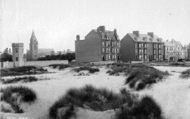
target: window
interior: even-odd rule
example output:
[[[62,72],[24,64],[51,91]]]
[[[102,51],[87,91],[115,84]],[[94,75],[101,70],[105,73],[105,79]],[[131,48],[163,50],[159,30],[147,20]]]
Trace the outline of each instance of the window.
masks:
[[[15,52],[18,53],[18,48],[15,48]]]
[[[106,48],[106,53],[110,53],[110,48]]]
[[[156,50],[154,50],[154,54],[156,54]]]
[[[162,44],[159,44],[159,48],[161,49],[162,48]]]
[[[107,54],[106,56],[106,60],[110,60],[110,54]]]
[[[120,47],[120,42],[117,42],[117,47]]]
[[[119,53],[119,49],[117,47],[116,51],[117,49],[117,53]]]
[[[143,48],[143,44],[141,43],[139,43],[139,48]]]
[[[102,52],[105,53],[105,49],[103,48],[102,47]]]
[[[144,53],[147,54],[147,50],[144,50]]]
[[[115,47],[116,43],[117,42],[112,42],[112,47]]]
[[[107,41],[106,43],[106,47],[109,47],[110,45],[110,41]]]
[[[18,57],[16,57],[16,61],[18,61]]]
[[[136,48],[135,50],[135,54],[138,54],[138,50]]]
[[[154,55],[154,59],[157,59],[157,57],[158,56]]]
[[[146,55],[144,55],[145,60],[148,60],[148,56]]]
[[[112,50],[112,53],[116,53],[116,49],[114,47]]]
[[[144,44],[144,48],[147,48],[147,44]]]
[[[106,46],[105,45],[104,41],[103,43],[102,41],[102,47]]]
[[[163,56],[161,55],[159,55],[159,59],[163,59]]]
[[[112,59],[115,60],[116,59],[116,55],[112,55]]]
[[[142,55],[139,55],[139,60],[142,60],[143,59]]]
[[[143,54],[143,50],[141,49],[139,49],[139,54]]]

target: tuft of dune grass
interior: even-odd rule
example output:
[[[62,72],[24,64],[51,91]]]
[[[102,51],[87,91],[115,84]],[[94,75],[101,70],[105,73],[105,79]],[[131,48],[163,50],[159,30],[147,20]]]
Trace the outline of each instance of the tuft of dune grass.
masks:
[[[132,101],[131,96],[130,94],[127,95],[128,92],[124,92],[127,94],[119,94],[113,93],[113,92],[103,88],[97,89],[90,85],[86,85],[85,87],[78,89],[75,88],[68,90],[66,94],[59,99],[50,107],[49,112],[49,116],[53,119],[59,118],[58,117],[58,110],[61,108],[67,107],[72,105],[73,106],[90,109],[90,110],[99,111],[103,111],[112,109],[116,109],[120,107],[124,104],[127,104]]]
[[[24,83],[33,82],[41,80],[49,80],[47,79],[39,79],[33,76],[26,76],[24,77],[18,77],[10,79],[4,80],[6,79],[1,79],[1,82],[4,84],[8,84],[20,82]]]
[[[10,104],[13,109],[16,113],[23,113],[23,111],[20,107],[20,105],[22,102],[31,104],[31,103],[35,102],[35,101],[37,98],[36,93],[31,89],[27,87],[19,86],[16,87],[10,86],[2,89],[1,90],[2,94],[0,100],[6,102]]]
[[[95,68],[88,66],[81,66],[83,67],[75,68],[74,71],[76,72],[85,71],[89,71],[89,73],[93,73],[101,71],[97,68]]]
[[[124,107],[120,108],[119,112],[116,113],[116,119],[164,119],[162,115],[162,111],[160,107],[151,97],[147,96],[143,97],[141,101],[134,103],[132,107],[131,108],[127,107]]]
[[[55,69],[56,68],[58,68],[60,70],[70,67],[70,65],[68,64],[52,64],[48,66],[51,67]]]
[[[180,76],[182,78],[190,78],[190,69],[186,69],[188,70],[182,72]]]
[[[23,66],[21,67],[17,67],[13,68],[3,69],[0,70],[1,74],[1,76],[10,76],[21,75],[34,74],[38,74],[47,73],[48,71],[47,70],[42,68],[43,67],[29,66]]]
[[[140,90],[144,89],[147,85],[150,85],[159,81],[163,79],[165,75],[166,76],[170,74],[167,72],[163,72],[156,69],[155,68],[143,65],[139,65],[141,66],[137,66],[133,68],[132,69],[129,73],[127,78],[126,79],[125,84],[129,84],[130,88],[137,89],[135,90]],[[137,82],[138,84],[136,87]]]

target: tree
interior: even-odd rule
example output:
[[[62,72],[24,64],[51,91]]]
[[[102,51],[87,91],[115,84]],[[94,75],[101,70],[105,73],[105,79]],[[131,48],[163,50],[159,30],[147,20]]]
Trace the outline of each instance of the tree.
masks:
[[[0,55],[0,60],[1,62],[8,61],[12,61],[12,55],[7,53],[4,53]]]

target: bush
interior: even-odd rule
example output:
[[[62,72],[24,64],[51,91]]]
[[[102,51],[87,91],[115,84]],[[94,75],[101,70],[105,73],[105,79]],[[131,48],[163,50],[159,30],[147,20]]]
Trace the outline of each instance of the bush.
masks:
[[[84,71],[85,70],[90,72],[88,73],[92,73],[99,72],[99,69],[98,68],[94,68],[86,66],[82,67],[80,67],[73,70],[76,72]]]
[[[169,65],[174,66],[186,66],[186,63],[184,62],[172,62],[174,63],[170,63]]]
[[[119,63],[115,63],[107,65],[107,67],[112,68],[106,72],[110,75],[117,75],[117,76],[121,74],[119,73],[124,73],[128,72],[129,68],[129,64]]]
[[[57,117],[58,108],[59,109],[64,107],[68,107],[70,105],[84,108],[88,108],[92,110],[98,111],[102,111],[107,110],[119,108],[122,105],[129,102],[129,100],[132,100],[130,96],[131,95],[126,95],[116,94],[106,89],[97,89],[89,85],[88,85],[83,88],[79,89],[75,89],[75,88],[68,90],[67,93],[52,105],[49,110],[49,114],[51,118],[56,119]]]
[[[115,63],[107,65],[108,68],[112,68],[106,72],[110,74],[108,75],[119,75],[119,73],[125,73],[125,75],[127,75],[134,70],[139,69],[149,68],[150,67],[146,65],[141,63],[132,64],[120,63]]]
[[[51,67],[55,69],[56,68],[60,69],[58,70],[64,69],[70,67],[70,65],[66,64],[52,64],[48,66]]]
[[[28,66],[24,66],[20,67],[16,67],[14,68],[2,69],[0,70],[1,74],[1,76],[10,76],[21,75],[32,74],[36,74],[47,73],[47,70],[43,69],[42,67]]]
[[[131,108],[125,107],[120,108],[120,110],[116,115],[116,119],[163,119],[162,114],[162,112],[158,104],[151,98],[147,96],[143,98],[140,102],[136,102]]]
[[[9,87],[2,89],[1,90],[2,94],[0,100],[3,101],[4,101],[10,104],[13,109],[14,109],[16,113],[23,113],[23,111],[20,107],[20,103],[24,102],[27,103],[33,103],[37,98],[36,93],[32,90],[26,87],[21,86],[17,87],[15,87],[9,86]]]
[[[182,72],[180,76],[182,78],[190,78],[190,69],[186,69],[188,70]]]
[[[136,66],[132,66],[130,73],[129,71],[129,76],[127,78],[125,82],[125,84],[129,84],[130,88],[133,88],[137,90],[141,90],[145,88],[147,86],[145,85],[150,85],[157,82],[158,81],[159,81],[165,76],[170,74],[167,72],[163,72],[156,69],[155,68],[143,65],[138,65]],[[137,82],[138,84],[136,88],[136,86]]]
[[[21,82],[25,83],[30,82],[38,81],[39,79],[35,77],[31,76],[27,77],[20,77],[6,80],[4,79],[3,79],[0,81],[4,84],[14,83]]]
[[[7,53],[2,53],[0,56],[0,62],[11,61],[12,61],[12,55]]]

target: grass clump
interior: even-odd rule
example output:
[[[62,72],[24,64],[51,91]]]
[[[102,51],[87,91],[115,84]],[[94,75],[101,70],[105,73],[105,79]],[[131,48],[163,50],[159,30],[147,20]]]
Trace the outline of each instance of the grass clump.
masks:
[[[60,70],[70,67],[70,65],[68,64],[52,64],[48,66],[51,67],[55,69],[56,68],[58,68]]]
[[[17,67],[13,68],[3,69],[0,70],[1,74],[1,76],[8,76],[23,75],[34,74],[38,74],[47,73],[48,71],[47,70],[42,68],[43,67],[28,66],[23,66],[21,67]]]
[[[130,71],[125,83],[125,84],[129,84],[130,88],[133,88],[137,90],[141,90],[145,88],[148,85],[150,85],[159,81],[162,79],[163,79],[164,75],[165,76],[170,74],[167,72],[163,72],[156,69],[155,68],[144,65],[135,65],[137,66],[132,66],[131,71]]]
[[[97,68],[95,68],[87,66],[82,66],[84,67],[75,68],[74,71],[78,73],[78,72],[83,71],[89,71],[89,73],[93,73],[101,71]]]
[[[160,107],[151,97],[145,96],[147,97],[143,97],[141,101],[137,102],[135,102],[131,108],[127,107],[123,107],[119,109],[121,110],[116,114],[116,119],[163,119],[162,114],[162,112]]]
[[[147,85],[150,85],[159,81],[165,76],[169,75],[169,73],[167,72],[163,72],[156,69],[150,66],[143,64],[139,63],[135,64],[117,63],[115,63],[107,66],[111,68],[107,73],[109,73],[111,75],[120,75],[120,73],[124,73],[125,76],[127,76],[125,83],[125,84],[129,84],[130,88],[137,89],[135,90],[140,90],[144,89]]]
[[[1,79],[1,81],[3,84],[7,84],[21,82],[25,83],[32,82],[40,80],[39,79],[33,76],[29,76],[27,77],[22,77],[14,78],[6,80],[5,79]]]
[[[190,78],[190,69],[186,69],[188,70],[182,72],[180,76],[182,78]]]
[[[173,63],[169,63],[169,65],[174,66],[187,66],[185,62],[171,62]]]
[[[128,72],[129,66],[129,64],[119,63],[112,63],[114,64],[110,64],[106,66],[110,68],[111,69],[106,72],[107,73],[110,75],[114,75],[118,76],[121,74],[119,73],[124,73]]]
[[[99,89],[93,87],[89,85],[86,86],[80,89],[76,89],[74,88],[67,91],[67,93],[52,105],[49,110],[49,114],[52,119],[54,119],[58,118],[58,110],[61,108],[74,106],[84,108],[90,109],[96,111],[102,111],[119,108],[122,105],[129,102],[129,100],[132,100],[130,96],[130,95],[121,94],[117,94],[112,92],[108,90],[103,88]],[[71,113],[74,114],[74,112]],[[72,111],[74,111],[73,109]]]
[[[7,87],[3,89],[1,89],[2,94],[0,100],[6,102],[10,104],[13,109],[16,113],[23,113],[23,111],[20,106],[20,105],[22,102],[27,103],[33,103],[37,98],[36,93],[32,90],[26,87],[21,86],[15,87],[10,86],[8,87]]]

